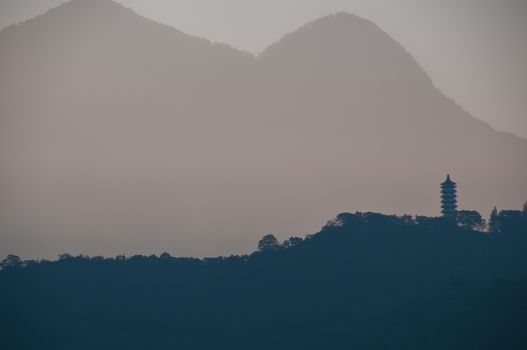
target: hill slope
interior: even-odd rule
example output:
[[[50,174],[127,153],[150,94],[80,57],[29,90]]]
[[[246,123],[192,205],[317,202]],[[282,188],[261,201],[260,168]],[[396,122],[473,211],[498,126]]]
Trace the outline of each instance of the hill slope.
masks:
[[[347,209],[433,214],[439,211],[437,184],[451,171],[461,187],[461,206],[486,212],[492,207],[518,207],[527,197],[527,141],[498,131],[472,117],[440,93],[409,54],[371,22],[343,13],[319,19],[284,37],[258,57],[154,23],[109,0],[74,0],[28,22],[0,31],[0,165],[0,229],[3,235],[0,256],[14,251],[23,255],[52,256],[61,252],[98,252],[109,255],[125,252],[173,250],[180,255],[215,255],[248,250],[262,231],[284,236],[291,233],[314,231],[322,218]]]
[[[415,223],[411,219],[370,213],[340,214],[318,233],[304,239],[292,239],[280,247],[271,245],[248,256],[235,256],[202,260],[174,258],[164,254],[159,258],[139,256],[114,259],[67,257],[55,262],[30,263],[24,268],[10,267],[0,271],[0,347],[7,349],[108,349],[181,348],[204,349],[369,349],[496,349],[505,346],[509,349],[523,349],[527,340],[525,314],[527,310],[527,258],[524,253],[527,246],[527,214],[500,218],[501,233],[489,234],[455,228],[436,220]]]

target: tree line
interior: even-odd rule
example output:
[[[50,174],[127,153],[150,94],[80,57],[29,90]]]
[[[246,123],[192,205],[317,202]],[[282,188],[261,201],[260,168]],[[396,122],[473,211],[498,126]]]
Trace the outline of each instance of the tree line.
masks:
[[[375,213],[343,213],[327,223],[319,232],[302,237],[292,237],[281,242],[271,235],[265,235],[258,244],[258,250],[248,255],[198,259],[174,257],[167,253],[156,255],[117,256],[113,258],[61,255],[57,261],[26,261],[11,257],[0,273],[0,349],[142,349],[149,348],[222,349],[367,349],[522,349],[527,342],[525,314],[527,306],[527,209],[518,211],[496,211],[484,231],[438,218],[386,215]]]

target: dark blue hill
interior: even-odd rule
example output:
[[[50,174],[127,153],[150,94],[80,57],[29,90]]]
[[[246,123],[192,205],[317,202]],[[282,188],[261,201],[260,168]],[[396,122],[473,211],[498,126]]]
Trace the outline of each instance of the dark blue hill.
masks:
[[[486,233],[456,227],[437,219],[422,219],[418,222],[409,217],[397,217],[371,213],[341,214],[316,234],[278,244],[271,239],[252,255],[202,259],[173,258],[168,255],[109,259],[65,256],[56,262],[13,263],[0,271],[0,348],[5,349],[143,349],[148,348],[223,349],[521,349],[526,345],[527,285],[527,216],[519,212],[511,217],[505,212],[499,219],[500,232]]]

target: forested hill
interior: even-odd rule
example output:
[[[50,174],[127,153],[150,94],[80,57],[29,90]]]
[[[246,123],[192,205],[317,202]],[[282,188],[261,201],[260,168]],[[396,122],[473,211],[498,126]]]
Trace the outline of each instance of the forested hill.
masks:
[[[363,349],[523,349],[527,343],[527,211],[503,211],[492,218],[490,233],[454,226],[440,219],[386,216],[372,213],[341,214],[318,233],[304,238],[292,238],[281,244],[269,235],[260,242],[258,251],[248,256],[202,259],[173,258],[169,255],[121,257],[111,259],[63,256],[57,262],[23,262],[14,257],[4,260],[0,278],[0,349]]]

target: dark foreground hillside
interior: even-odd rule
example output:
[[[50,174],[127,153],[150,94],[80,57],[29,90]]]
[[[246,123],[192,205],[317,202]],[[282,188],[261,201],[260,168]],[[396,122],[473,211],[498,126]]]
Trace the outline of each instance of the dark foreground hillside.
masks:
[[[303,239],[293,238],[280,245],[269,236],[260,242],[260,250],[249,256],[198,260],[173,258],[168,255],[109,259],[64,256],[57,262],[21,262],[16,259],[5,261],[0,276],[0,349],[350,349],[525,349],[527,342],[527,212],[505,211],[492,223],[493,233],[484,233],[452,226],[438,219],[421,219],[417,222],[409,217],[395,217],[378,214],[342,214],[316,234]]]

